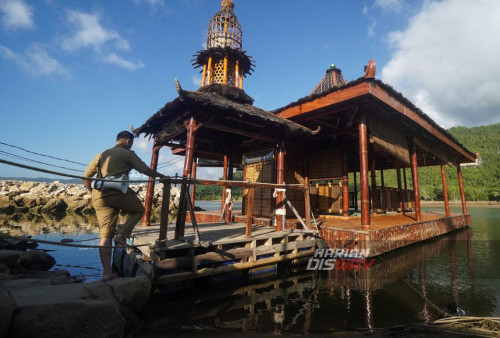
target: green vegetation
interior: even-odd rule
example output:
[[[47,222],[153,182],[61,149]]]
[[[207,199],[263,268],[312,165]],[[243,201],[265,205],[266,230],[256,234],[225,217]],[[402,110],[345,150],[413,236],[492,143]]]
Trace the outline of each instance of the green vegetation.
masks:
[[[483,165],[479,166],[462,167],[462,171],[466,196],[466,199],[472,201],[500,201],[500,123],[486,126],[468,128],[464,127],[453,127],[447,131],[470,151],[479,153],[483,161]],[[421,200],[443,200],[442,188],[441,173],[439,166],[419,168],[419,183]],[[450,167],[446,166],[446,173],[450,200],[460,200],[460,195],[456,167]],[[385,186],[397,187],[395,170],[384,171]],[[407,180],[409,189],[412,187],[410,170],[406,169]],[[380,183],[380,176],[377,172],[377,179],[379,185]]]
[[[222,187],[218,186],[197,185],[196,190],[196,200],[221,200],[222,196]],[[232,190],[232,194],[233,200],[241,200],[242,192],[242,187],[234,187]],[[238,181],[243,181],[243,172],[238,171],[233,174],[233,180]]]

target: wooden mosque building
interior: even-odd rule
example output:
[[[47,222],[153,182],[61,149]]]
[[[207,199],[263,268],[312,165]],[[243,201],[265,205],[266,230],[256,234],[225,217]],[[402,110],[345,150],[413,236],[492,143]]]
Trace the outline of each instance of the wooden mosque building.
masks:
[[[235,15],[233,0],[223,0],[221,9],[209,23],[206,49],[194,55],[193,66],[202,70],[202,85],[197,91],[184,91],[176,80],[178,97],[164,106],[141,126],[133,130],[136,135],[144,134],[155,139],[151,166],[156,167],[159,149],[168,146],[174,155],[184,156],[184,166],[181,181],[181,194],[174,239],[183,239],[186,219],[196,224],[207,222],[227,227],[243,224],[247,239],[258,226],[277,234],[293,231],[315,230],[331,248],[363,248],[374,256],[470,225],[460,167],[461,163],[475,162],[476,156],[396,90],[375,78],[375,62],[370,60],[362,77],[347,83],[340,70],[333,65],[309,95],[274,111],[266,111],[253,105],[253,100],[243,91],[243,79],[253,71],[254,63],[242,48],[242,30]],[[418,170],[426,166],[441,166],[443,185],[444,213],[432,213],[421,211]],[[224,194],[221,210],[216,212],[203,211],[192,212],[197,184],[220,184]],[[449,206],[445,168],[456,166],[462,201],[462,214],[451,214]],[[196,178],[196,167],[203,165],[223,166],[223,181],[213,181]],[[235,186],[243,187],[242,211],[231,210],[231,189]],[[383,175],[394,171],[398,182],[390,186],[385,184]],[[232,181],[234,170],[243,170],[243,181]],[[149,215],[147,211],[142,224],[149,224]],[[154,183],[150,181],[150,192]]]

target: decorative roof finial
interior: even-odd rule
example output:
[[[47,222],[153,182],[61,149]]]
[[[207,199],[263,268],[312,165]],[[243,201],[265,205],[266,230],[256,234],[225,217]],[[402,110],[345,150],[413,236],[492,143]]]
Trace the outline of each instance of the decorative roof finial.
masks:
[[[234,5],[233,0],[223,0],[221,4],[223,10],[225,9],[231,11],[234,9]]]

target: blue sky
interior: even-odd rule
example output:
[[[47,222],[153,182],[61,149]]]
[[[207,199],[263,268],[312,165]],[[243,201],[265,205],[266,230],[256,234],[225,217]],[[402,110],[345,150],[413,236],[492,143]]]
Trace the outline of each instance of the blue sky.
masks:
[[[204,48],[209,20],[220,8],[220,0],[126,0],[118,1],[38,0],[0,0],[0,141],[33,151],[87,164],[95,154],[113,145],[116,132],[140,125],[166,103],[176,97],[174,78],[178,78],[184,90],[197,90],[202,76],[191,65],[192,54]],[[500,2],[495,0],[445,0],[441,1],[395,0],[314,0],[235,0],[235,11],[243,30],[243,48],[256,62],[255,72],[244,80],[244,90],[255,99],[255,105],[268,110],[278,108],[309,94],[333,62],[341,69],[346,80],[353,80],[363,75],[363,67],[371,58],[377,62],[377,77],[401,92],[443,127],[483,125],[500,121],[500,71],[496,61],[500,51]],[[30,164],[12,154],[83,171],[85,167],[27,153],[19,149],[0,144],[0,158]],[[165,148],[160,155],[160,171],[170,175],[182,171],[182,162],[171,163],[171,156]],[[147,164],[151,156],[151,141],[139,138],[133,148]],[[48,176],[0,164],[0,176]],[[199,176],[214,178],[221,174],[217,171],[204,169]],[[73,174],[80,172],[56,169]],[[35,164],[40,167],[55,169],[45,165]]]

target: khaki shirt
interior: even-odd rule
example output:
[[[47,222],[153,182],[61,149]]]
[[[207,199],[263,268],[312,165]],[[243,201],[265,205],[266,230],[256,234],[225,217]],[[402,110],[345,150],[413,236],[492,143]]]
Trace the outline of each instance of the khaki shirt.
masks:
[[[96,155],[85,171],[83,176],[88,177],[94,177],[97,173],[97,178],[111,177],[109,176],[119,177],[125,173],[129,173],[132,169],[149,176],[155,176],[155,172],[152,170],[136,155],[134,151],[128,149],[122,145],[117,145],[112,148],[108,149],[101,153]],[[119,191],[111,189],[107,189],[101,192],[96,189],[92,189],[92,198],[110,195],[119,194]]]

